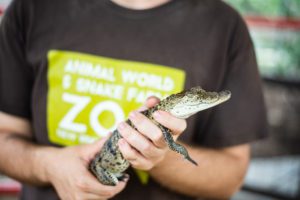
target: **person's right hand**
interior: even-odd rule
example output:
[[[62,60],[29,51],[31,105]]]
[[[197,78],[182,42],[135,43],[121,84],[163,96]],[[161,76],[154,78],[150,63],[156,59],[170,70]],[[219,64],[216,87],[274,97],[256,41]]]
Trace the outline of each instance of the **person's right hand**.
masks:
[[[121,181],[115,186],[110,186],[102,185],[91,173],[88,169],[88,165],[97,152],[101,149],[106,139],[103,139],[98,142],[92,144],[75,146],[71,147],[67,147],[60,149],[52,149],[51,155],[47,161],[47,168],[46,166],[47,175],[49,180],[56,190],[59,196],[63,200],[102,200],[111,198],[123,190],[126,185],[127,180]]]

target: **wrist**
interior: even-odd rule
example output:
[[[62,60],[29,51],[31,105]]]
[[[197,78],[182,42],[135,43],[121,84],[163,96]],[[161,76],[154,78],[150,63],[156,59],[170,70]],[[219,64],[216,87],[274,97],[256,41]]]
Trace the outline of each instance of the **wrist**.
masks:
[[[49,184],[51,183],[52,171],[53,167],[54,169],[55,160],[55,156],[59,155],[59,149],[55,147],[38,147],[40,148],[36,149],[34,156],[34,165],[33,170],[39,180],[42,184]]]

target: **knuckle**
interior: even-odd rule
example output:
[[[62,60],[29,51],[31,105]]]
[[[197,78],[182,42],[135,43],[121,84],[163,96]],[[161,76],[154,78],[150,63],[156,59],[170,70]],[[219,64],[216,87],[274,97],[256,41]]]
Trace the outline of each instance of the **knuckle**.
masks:
[[[185,129],[186,131],[187,125],[187,124],[186,120],[182,120],[182,123],[180,127],[180,131],[183,132]]]
[[[113,191],[109,190],[108,190],[104,192],[104,196],[108,197],[109,198],[113,197],[115,194]]]
[[[184,130],[185,132],[186,127],[187,129],[187,124],[185,120],[183,120],[176,124],[176,127],[174,127],[174,129],[172,130],[176,131],[173,133],[177,134],[181,134]]]
[[[140,169],[141,171],[141,169],[138,164],[137,164],[134,162],[130,162],[131,166],[135,169]]]
[[[148,171],[153,168],[154,165],[153,162],[152,162],[148,160],[144,161],[140,163],[139,161],[139,163],[135,163],[135,164],[134,168],[135,167],[138,169]]]
[[[125,152],[123,153],[122,151],[122,154],[124,158],[125,159],[129,161],[131,164],[130,160],[130,156],[127,156],[129,155]]]
[[[127,125],[123,124],[122,124],[117,127],[119,128],[117,128],[119,133],[125,138],[126,138],[130,135],[129,132]]]
[[[138,140],[137,135],[137,133],[136,132],[132,132],[127,138],[127,139],[130,143],[134,143]]]
[[[133,167],[137,169],[147,171],[148,170],[146,166],[144,165],[138,164],[134,164]]]
[[[80,178],[76,180],[75,183],[76,187],[83,191],[87,191],[88,189],[88,185],[86,181],[82,178]]]
[[[137,153],[134,149],[130,148],[125,151],[122,151],[122,153],[123,157],[127,160],[132,160],[134,158],[138,157]]]
[[[82,198],[83,197],[79,194],[75,194],[74,198],[72,199],[77,200],[81,200]]]
[[[144,170],[148,171],[152,169],[154,165],[151,161],[150,163],[149,163],[144,166]]]
[[[131,153],[129,149],[120,149],[121,152],[123,157],[127,160],[129,160],[130,159],[130,155]]]
[[[162,133],[160,130],[159,133],[155,134],[153,134],[152,141],[157,144],[157,143],[160,144],[161,143],[163,139]]]
[[[124,134],[124,130],[120,130],[118,127],[117,129],[120,135],[124,138],[126,138],[126,134]]]
[[[149,166],[149,170],[153,168],[154,167],[154,163],[151,163]]]
[[[152,144],[151,146],[150,142],[148,142],[144,144],[142,148],[142,150],[145,154],[146,151],[148,153],[152,151]]]
[[[139,113],[137,119],[137,121],[139,124],[143,124],[147,123],[148,118],[146,118],[143,114]]]
[[[142,170],[147,171],[151,170],[151,167],[146,166],[142,168]]]
[[[137,125],[143,122],[144,120],[144,116],[140,113],[136,111],[134,111],[129,114],[129,118],[134,125]]]

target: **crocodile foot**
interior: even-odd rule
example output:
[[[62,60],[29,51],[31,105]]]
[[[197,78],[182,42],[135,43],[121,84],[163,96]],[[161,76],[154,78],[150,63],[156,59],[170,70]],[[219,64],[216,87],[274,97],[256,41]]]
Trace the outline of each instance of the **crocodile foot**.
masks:
[[[116,186],[118,184],[119,180],[119,178],[112,173],[104,169],[97,165],[91,165],[90,167],[91,171],[95,174],[97,179],[103,184],[105,185]]]

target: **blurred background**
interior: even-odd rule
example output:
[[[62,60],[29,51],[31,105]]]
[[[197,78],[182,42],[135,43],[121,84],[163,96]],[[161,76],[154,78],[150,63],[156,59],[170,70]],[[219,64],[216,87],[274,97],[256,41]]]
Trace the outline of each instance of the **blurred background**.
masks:
[[[268,120],[270,128],[270,134],[268,139],[252,144],[252,158],[249,170],[244,183],[243,190],[236,195],[233,199],[237,200],[252,199],[266,200],[293,199],[300,199],[300,0],[225,0],[231,5],[237,9],[244,17],[248,25],[254,44],[261,75],[263,79],[264,95],[266,101],[268,114]]]
[[[261,75],[263,80],[264,94],[267,106],[268,114],[268,120],[270,127],[270,133],[269,138],[252,144],[252,157],[250,165],[242,190],[233,197],[233,200],[300,200],[300,0],[224,0],[229,4],[238,10],[244,18],[249,28],[254,43]],[[0,174],[0,200],[16,200],[19,193],[20,184]],[[0,24],[1,18],[11,0],[0,0]]]

